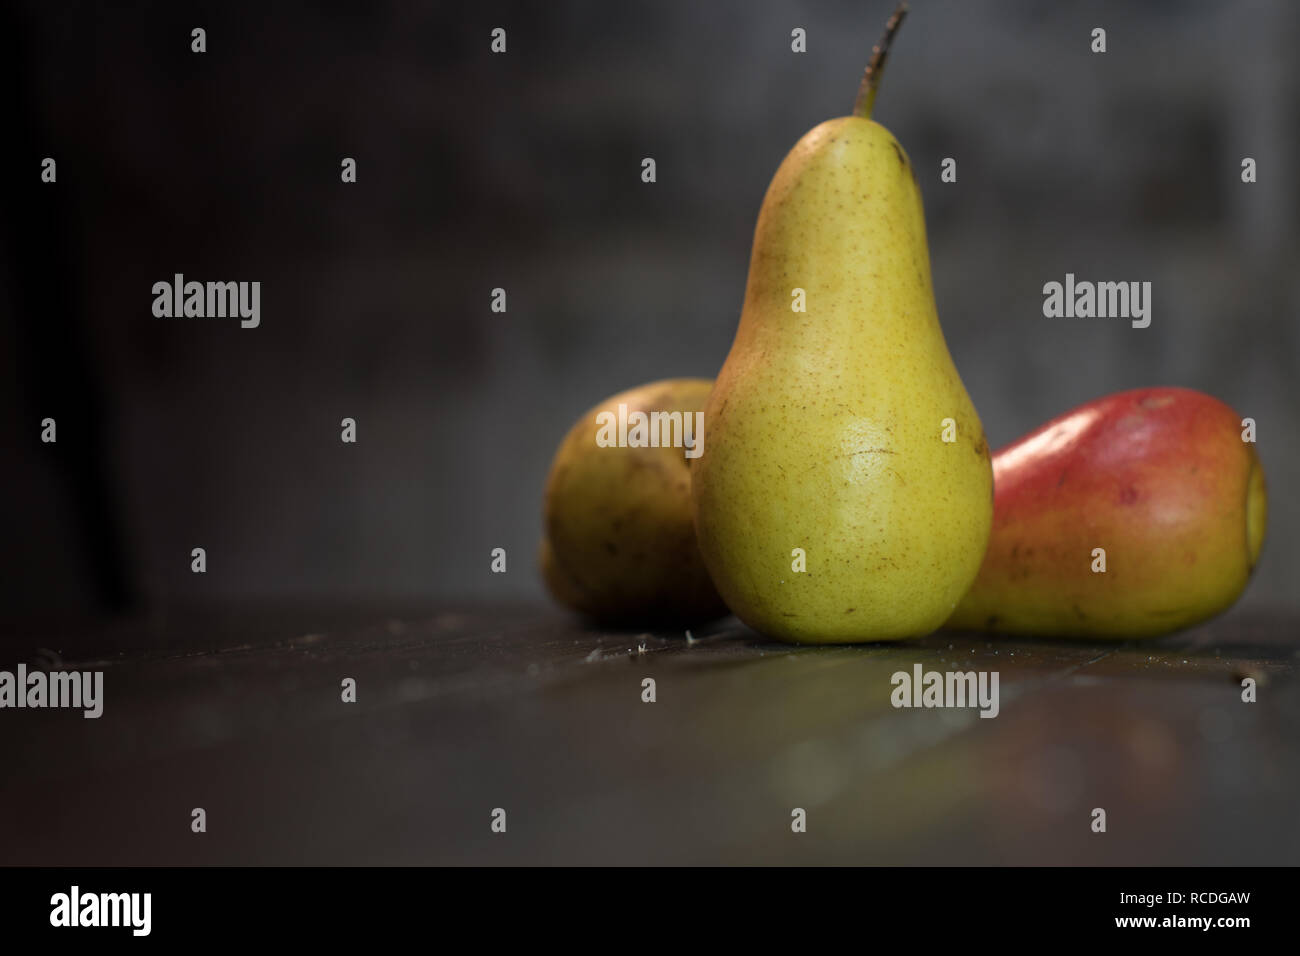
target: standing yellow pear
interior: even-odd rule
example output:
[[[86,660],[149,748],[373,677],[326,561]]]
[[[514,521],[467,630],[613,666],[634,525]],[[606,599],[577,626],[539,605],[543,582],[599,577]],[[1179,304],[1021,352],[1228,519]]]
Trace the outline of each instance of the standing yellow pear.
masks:
[[[757,222],[745,299],[737,335],[705,408],[705,451],[692,468],[693,513],[700,549],[716,587],[734,613],[764,635],[788,641],[842,643],[922,636],[942,625],[975,578],[985,551],[993,518],[990,455],[978,416],[949,355],[934,303],[922,204],[913,167],[892,133],[869,118],[887,49],[906,9],[895,12],[865,74],[853,115],[824,122],[803,137],[784,160],[767,191]]]

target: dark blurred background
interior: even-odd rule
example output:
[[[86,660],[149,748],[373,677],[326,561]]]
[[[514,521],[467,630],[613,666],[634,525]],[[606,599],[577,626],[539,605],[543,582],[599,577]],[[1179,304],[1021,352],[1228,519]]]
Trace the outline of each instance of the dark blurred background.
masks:
[[[193,602],[377,604],[541,597],[534,564],[542,486],[554,447],[578,414],[613,392],[661,377],[714,375],[728,349],[741,305],[753,226],[769,179],[793,142],[821,120],[844,114],[893,0],[794,2],[255,4],[51,4],[7,3],[0,20],[9,95],[0,289],[0,447],[4,448],[0,612],[6,631],[40,618],[150,613]],[[1300,137],[1300,5],[1290,2],[916,2],[896,43],[875,114],[906,146],[922,179],[939,313],[951,350],[995,447],[1074,405],[1114,390],[1161,383],[1203,389],[1256,419],[1271,492],[1269,540],[1245,606],[1295,608],[1298,448]],[[1143,331],[1117,320],[1044,319],[1041,286],[1069,272],[1088,279],[1152,281],[1153,324]],[[234,319],[155,319],[151,284],[180,272],[193,279],[262,282],[262,327],[244,331]],[[489,573],[493,547],[508,549],[508,574]],[[357,419],[358,444],[340,443],[341,418]],[[40,443],[40,420],[57,419],[58,444]],[[191,548],[207,549],[208,573],[190,573]],[[57,159],[57,185],[39,182],[43,157]],[[357,159],[358,183],[340,183],[342,157]],[[940,183],[940,161],[957,158],[958,182]],[[1106,28],[1108,53],[1090,53],[1090,31]],[[490,53],[490,31],[507,29],[507,54]],[[1242,157],[1258,161],[1258,183],[1241,183]],[[207,53],[190,52],[191,28],[207,29]],[[492,288],[508,290],[508,313],[490,311]],[[641,158],[656,158],[658,182],[641,183]],[[807,30],[807,54],[790,52],[793,28]]]

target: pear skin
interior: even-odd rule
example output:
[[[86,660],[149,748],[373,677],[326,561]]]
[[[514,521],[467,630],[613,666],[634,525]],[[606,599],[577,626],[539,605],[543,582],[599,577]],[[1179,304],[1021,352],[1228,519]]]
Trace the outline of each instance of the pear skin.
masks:
[[[1222,612],[1240,596],[1258,559],[1265,534],[1267,497],[1264,474],[1253,442],[1244,441],[1242,417],[1219,400],[1186,388],[1149,388],[1113,394],[1073,409],[997,452],[994,457],[995,507],[993,532],[982,570],[947,626],[956,628],[1051,636],[1121,638],[1159,635],[1184,628]],[[1104,550],[1104,572],[1101,568],[1095,549]]]
[[[621,403],[628,412],[676,412],[685,417],[701,410],[713,383],[704,379],[677,379],[655,382],[615,395],[591,409],[575,424],[557,450],[549,474],[544,497],[544,535],[539,554],[540,574],[555,599],[569,608],[610,624],[703,623],[728,613],[711,582],[695,542],[690,500],[691,461],[683,447],[602,447],[597,441],[602,411],[617,415]]]
[[[744,303],[737,333],[705,409],[706,449],[693,468],[692,488],[696,530],[705,563],[728,606],[748,625],[771,638],[797,642],[838,643],[908,638],[932,632],[948,618],[979,570],[992,521],[991,461],[981,424],[950,356],[936,313],[922,204],[916,177],[904,149],[886,128],[861,115],[824,121],[801,139],[781,164],[765,196],[756,227]]]

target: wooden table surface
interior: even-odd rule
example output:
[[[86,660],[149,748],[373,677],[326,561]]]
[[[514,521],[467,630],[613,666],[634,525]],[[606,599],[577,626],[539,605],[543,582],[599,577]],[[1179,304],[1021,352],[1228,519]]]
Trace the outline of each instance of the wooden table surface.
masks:
[[[10,642],[9,657],[45,668],[104,669],[105,715],[96,721],[68,711],[5,710],[0,716],[0,864],[126,864],[1300,864],[1300,620],[1238,613],[1159,641],[1099,644],[1000,639],[949,632],[902,644],[809,648],[768,643],[731,618],[691,633],[595,631],[553,606],[457,607],[417,613],[199,614]],[[996,670],[1000,676],[1000,714],[983,720],[971,709],[894,709],[890,676],[919,663],[927,670]],[[1248,675],[1258,680],[1258,702],[1242,703],[1240,683]],[[807,833],[791,833],[791,810],[807,811]],[[207,833],[191,833],[191,810],[206,810]],[[357,680],[357,703],[341,702],[341,681]],[[506,833],[491,832],[493,809],[506,810]],[[1090,829],[1096,807],[1107,810],[1106,833]],[[646,676],[656,681],[656,702],[641,701]]]

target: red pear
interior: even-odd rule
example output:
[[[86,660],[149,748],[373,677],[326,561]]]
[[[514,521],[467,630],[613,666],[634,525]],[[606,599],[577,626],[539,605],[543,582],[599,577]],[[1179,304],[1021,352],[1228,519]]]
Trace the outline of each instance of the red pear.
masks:
[[[1159,635],[1195,624],[1227,609],[1242,592],[1258,558],[1265,533],[1267,502],[1264,474],[1253,441],[1253,431],[1233,409],[1209,395],[1182,388],[1147,388],[1106,396],[1072,410],[995,453],[993,460],[995,506],[992,536],[978,578],[947,623],[948,627],[1026,634],[1115,638]]]

